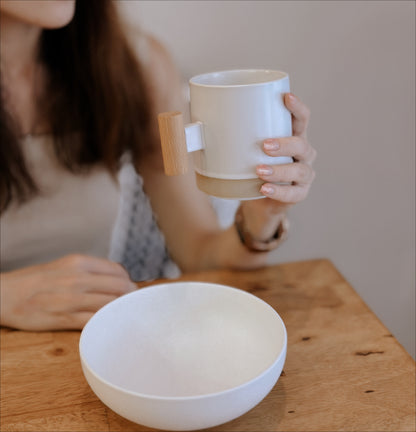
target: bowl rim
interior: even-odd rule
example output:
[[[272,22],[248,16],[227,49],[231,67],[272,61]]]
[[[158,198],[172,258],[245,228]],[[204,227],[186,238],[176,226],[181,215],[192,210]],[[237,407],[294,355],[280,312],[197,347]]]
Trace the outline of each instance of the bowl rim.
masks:
[[[197,400],[207,398],[215,397],[240,390],[250,385],[255,381],[259,380],[278,364],[282,358],[286,356],[287,346],[287,331],[283,320],[274,308],[266,302],[253,294],[238,288],[227,285],[207,282],[193,281],[178,281],[176,282],[168,282],[152,285],[138,289],[132,292],[119,297],[100,308],[88,321],[81,332],[78,347],[82,366],[86,368],[91,375],[96,379],[107,386],[115,390],[125,394],[150,400],[169,401],[176,401]],[[85,329],[96,314],[125,297],[137,295],[143,290],[147,290],[156,287],[167,285],[185,285],[193,284],[214,286],[237,291],[241,294],[249,296],[272,310],[283,330],[283,340],[282,347],[275,359],[268,367],[259,374],[247,381],[237,386],[216,392],[185,396],[167,396],[155,395],[129,390],[108,381],[93,370],[83,355],[81,347]]]

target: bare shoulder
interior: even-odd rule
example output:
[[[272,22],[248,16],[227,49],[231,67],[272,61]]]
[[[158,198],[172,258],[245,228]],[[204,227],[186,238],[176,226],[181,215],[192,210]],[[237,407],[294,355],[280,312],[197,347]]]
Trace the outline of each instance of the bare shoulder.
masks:
[[[133,29],[128,32],[128,36],[130,44],[141,65],[148,88],[148,93],[151,98],[152,120],[155,136],[159,136],[157,121],[157,114],[170,111],[179,111],[187,113],[188,109],[183,90],[183,80],[177,68],[169,51],[158,39],[151,35],[145,33],[139,29]],[[153,176],[156,172],[163,173],[162,160],[160,145],[157,138],[154,143],[157,151],[151,155],[153,163],[150,165],[150,159],[146,159],[146,163],[142,164],[139,168],[143,176],[147,172],[147,168],[151,166],[153,170]],[[157,170],[153,169],[156,165]]]
[[[151,35],[144,35],[145,39],[149,48],[148,52],[149,56],[149,65],[159,68],[165,69],[167,72],[176,73],[177,71],[171,54],[166,47],[160,40]]]
[[[154,105],[158,112],[176,110],[183,110],[184,103],[182,91],[183,80],[168,49],[157,39],[154,36],[143,34],[142,47],[144,51],[142,55],[141,60],[151,92],[153,99]]]

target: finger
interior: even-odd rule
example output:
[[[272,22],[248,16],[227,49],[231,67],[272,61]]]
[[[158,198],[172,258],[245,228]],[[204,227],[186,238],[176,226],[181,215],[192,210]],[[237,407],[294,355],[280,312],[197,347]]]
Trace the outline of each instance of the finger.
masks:
[[[123,278],[130,279],[128,273],[123,266],[118,263],[111,261],[107,259],[84,255],[78,254],[73,254],[75,255],[70,255],[63,258],[62,261],[65,261],[65,264],[70,266],[76,270],[90,273],[108,275],[118,276]]]
[[[116,276],[90,273],[83,273],[81,274],[74,274],[66,278],[63,289],[69,296],[78,292],[87,293],[97,293],[113,295],[117,295],[117,296],[129,293],[137,289],[136,284],[128,279]]]
[[[261,165],[257,166],[256,171],[259,177],[267,182],[282,183],[286,183],[290,185],[300,185],[313,183],[312,182],[315,176],[315,173],[310,165],[302,163],[290,163],[292,164],[272,165],[274,166],[266,165]]]
[[[306,137],[306,132],[310,116],[310,111],[308,107],[297,97],[291,93],[286,93],[284,98],[285,104],[288,109],[292,115],[292,127],[293,135],[298,136]]]
[[[68,310],[68,312],[76,313],[79,312],[95,312],[110,302],[115,300],[121,296],[115,295],[110,295],[98,293],[87,293],[82,295],[77,295],[73,300],[74,302]]]
[[[57,316],[52,318],[51,325],[47,328],[52,328],[58,330],[82,330],[86,323],[91,319],[94,314],[94,312],[81,311],[81,312],[68,313]]]
[[[84,292],[90,292],[106,294],[122,295],[136,290],[137,288],[135,283],[125,279],[114,276],[101,275],[92,275],[85,275],[85,285],[87,288]]]
[[[263,143],[263,147],[264,151],[267,155],[275,157],[282,156],[288,156],[292,157],[297,161],[312,163],[316,157],[316,151],[305,138],[297,136],[293,136],[291,137],[276,138],[266,139]]]
[[[52,314],[58,315],[73,312],[80,310],[96,311],[105,304],[119,297],[132,291],[133,285],[130,287],[117,282],[110,284],[108,280],[102,282],[95,280],[92,282],[85,278],[79,279],[75,282],[72,282],[68,285],[63,284],[52,292],[48,291],[37,295],[33,298],[32,303],[37,309],[45,311]],[[110,278],[107,275],[106,279]]]
[[[261,188],[261,193],[266,196],[281,203],[288,204],[294,204],[298,203],[306,198],[309,189],[309,185],[277,185],[269,183],[265,183]]]
[[[94,314],[93,312],[78,312],[73,315],[73,321],[74,329],[77,330],[82,330],[86,323],[91,319]]]

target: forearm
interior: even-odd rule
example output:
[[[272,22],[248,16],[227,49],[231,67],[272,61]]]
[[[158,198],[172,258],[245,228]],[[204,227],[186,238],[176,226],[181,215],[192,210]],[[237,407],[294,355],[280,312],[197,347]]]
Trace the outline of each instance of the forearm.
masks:
[[[247,270],[260,267],[266,265],[268,261],[268,252],[278,247],[285,239],[287,235],[288,225],[285,212],[283,208],[278,213],[276,210],[251,213],[251,208],[241,205],[235,216],[235,223],[226,230],[218,230],[204,235],[195,242],[195,252],[187,255],[193,259],[188,270],[199,270],[215,268],[229,268]]]
[[[267,264],[268,254],[256,251],[250,250],[250,242],[242,242],[241,228],[239,233],[234,224],[226,230],[221,229],[215,212],[208,198],[197,189],[193,173],[189,171],[187,175],[172,177],[165,176],[161,169],[154,169],[148,161],[139,169],[145,181],[145,190],[149,197],[160,228],[164,235],[168,249],[173,259],[183,272],[188,272],[219,268],[230,268],[247,269],[256,268]],[[284,216],[287,206],[279,205],[266,198],[253,201],[244,201],[241,205],[241,212],[243,217],[242,226],[247,238],[254,239],[253,245],[263,242],[267,248],[271,239],[275,246],[274,237]]]
[[[234,269],[247,270],[261,267],[267,264],[268,252],[252,252],[242,243],[234,224],[228,228],[210,235],[206,236],[202,245],[200,245],[200,251],[198,255],[198,260],[195,264],[195,270],[222,269]]]

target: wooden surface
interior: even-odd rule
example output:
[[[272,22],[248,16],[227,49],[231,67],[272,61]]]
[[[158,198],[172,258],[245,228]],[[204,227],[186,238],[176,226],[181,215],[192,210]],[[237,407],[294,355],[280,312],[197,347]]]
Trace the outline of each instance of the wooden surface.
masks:
[[[211,431],[360,431],[415,431],[415,362],[368,308],[330,262],[326,259],[281,265],[253,272],[209,272],[186,275],[180,279],[206,281],[231,285],[248,291],[270,303],[284,319],[288,333],[288,353],[283,373],[273,390],[258,406],[236,420],[211,429]],[[149,431],[153,430],[125,420],[103,405],[89,388],[82,374],[78,353],[79,332],[56,332],[32,333],[1,329],[1,431]]]
[[[158,115],[158,121],[164,165],[165,175],[178,175],[187,173],[188,163],[188,158],[183,116],[181,112],[177,111],[162,113]]]

